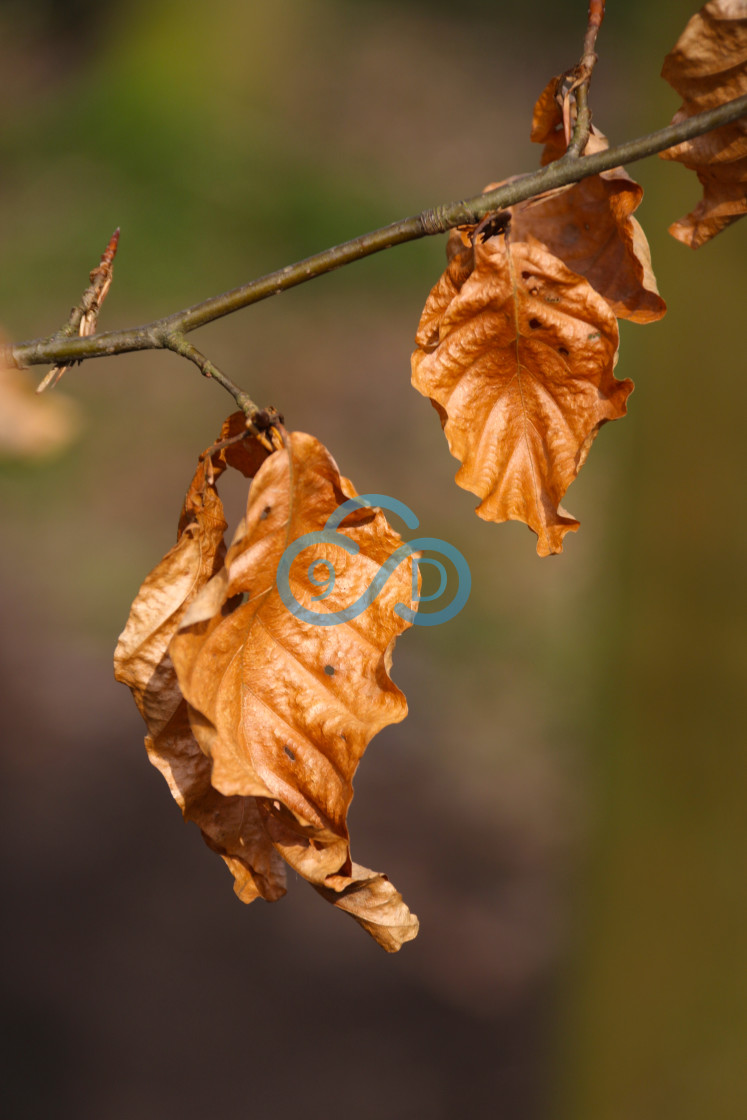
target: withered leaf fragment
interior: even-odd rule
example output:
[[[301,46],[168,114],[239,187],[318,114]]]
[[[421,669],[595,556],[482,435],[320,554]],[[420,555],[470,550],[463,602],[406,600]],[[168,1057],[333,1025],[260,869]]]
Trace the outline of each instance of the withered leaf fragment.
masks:
[[[223,855],[237,879],[236,890],[245,902],[261,895],[270,901],[283,894],[286,862],[333,904],[352,915],[383,947],[392,952],[417,934],[417,921],[386,877],[351,862],[346,819],[354,772],[370,738],[382,727],[405,717],[407,701],[388,676],[394,639],[408,624],[393,610],[398,603],[412,604],[411,561],[401,564],[375,601],[352,622],[320,627],[296,618],[283,603],[276,585],[277,566],[286,548],[297,537],[323,529],[330,514],[355,492],[327,452],[312,436],[285,433],[284,446],[259,463],[244,464],[246,474],[255,474],[245,516],[224,559],[220,542],[225,527],[214,483],[194,481],[184,534],[191,524],[198,547],[188,565],[193,582],[169,554],[144,585],[120,645],[118,675],[124,680],[122,662],[138,682],[150,671],[154,687],[135,690],[164,770],[177,800],[185,797],[177,766],[186,750],[189,787],[206,799],[201,828],[211,819],[219,831],[205,837]],[[301,554],[291,569],[291,585],[298,602],[318,613],[331,613],[355,601],[400,542],[380,511],[357,509],[344,520],[339,532],[360,547],[356,555],[328,542]],[[142,671],[136,667],[135,632],[153,644],[160,617],[168,621]],[[321,603],[315,570],[327,560],[336,574],[333,587]],[[166,608],[143,605],[166,598]],[[181,579],[181,590],[174,596],[170,586]]]
[[[243,797],[226,797],[210,785],[211,762],[202,752],[192,732],[187,711],[167,648],[187,608],[223,563],[226,522],[215,482],[229,464],[251,478],[268,452],[257,441],[248,437],[201,460],[186,496],[179,523],[177,542],[144,582],[137,595],[115,653],[115,677],[129,686],[148,729],[145,745],[151,762],[163,775],[186,820],[197,822],[207,844],[223,858],[235,877],[235,892],[247,903],[258,895],[276,900],[286,891],[283,861],[268,847],[254,799]],[[224,423],[220,440],[230,439],[245,430],[243,413],[235,413]]]
[[[455,479],[459,485],[482,497],[477,515],[493,521],[522,520],[537,534],[539,555],[561,552],[564,534],[577,529],[579,523],[560,506],[561,499],[578,472],[602,423],[624,416],[632,383],[613,378],[618,342],[617,320],[606,302],[591,286],[536,240],[514,243],[510,238],[496,237],[470,248],[468,234],[451,233],[448,269],[428,297],[416,338],[418,348],[412,356],[413,385],[437,407],[452,454],[463,464]]]
[[[587,178],[543,197],[512,207],[512,240],[525,240],[530,236],[540,241],[572,270],[585,277],[606,301],[617,317],[644,324],[660,319],[666,311],[666,304],[659,294],[652,268],[649,246],[640,224],[632,215],[641,203],[644,189],[620,167]],[[553,79],[535,104],[531,139],[544,145],[541,163],[547,165],[565,155],[566,145],[561,111],[551,94],[557,79]],[[593,127],[583,154],[589,155],[609,147],[605,136]]]
[[[683,104],[673,119],[673,124],[747,94],[747,0],[710,0],[690,21],[663,65],[662,76],[683,97]],[[747,213],[747,117],[742,117],[725,126],[682,143],[659,154],[662,158],[679,161],[696,172],[703,187],[703,197],[692,212],[669,227],[669,233],[694,249],[700,247],[731,223]]]

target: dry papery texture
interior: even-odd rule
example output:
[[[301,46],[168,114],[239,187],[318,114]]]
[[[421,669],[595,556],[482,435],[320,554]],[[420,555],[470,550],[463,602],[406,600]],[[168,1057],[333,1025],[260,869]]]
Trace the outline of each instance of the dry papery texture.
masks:
[[[747,0],[711,0],[689,22],[677,43],[664,62],[662,75],[684,99],[672,123],[677,123],[693,115],[718,106],[747,93]],[[692,248],[698,248],[735,220],[747,213],[747,117],[742,117],[730,124],[682,143],[661,153],[661,158],[679,161],[696,172],[703,187],[703,198],[691,213],[670,226],[669,233]]]
[[[324,898],[353,917],[389,952],[416,936],[418,923],[386,876],[352,862],[346,818],[353,792],[352,779],[366,746],[377,730],[406,716],[406,700],[389,676],[394,640],[408,625],[394,609],[399,602],[412,606],[412,561],[402,562],[377,597],[354,621],[326,627],[299,620],[283,603],[276,584],[278,564],[288,545],[302,535],[322,530],[333,511],[356,492],[325,449],[313,436],[280,431],[272,453],[250,436],[205,455],[195,474],[180,519],[178,541],[141,587],[115,654],[116,677],[129,685],[148,727],[146,746],[152,762],[162,772],[186,819],[197,822],[208,845],[222,856],[235,878],[235,891],[245,903],[260,897],[272,902],[284,895],[286,863],[311,883]],[[320,614],[341,611],[365,591],[381,566],[402,542],[380,510],[357,509],[344,520],[339,531],[360,547],[355,556],[329,543],[301,553],[291,570],[291,588],[299,604]],[[245,516],[227,553],[223,541],[226,524],[215,482],[228,466],[252,479]],[[314,602],[320,586],[310,578],[316,563],[325,560],[336,570],[335,585],[323,604]],[[225,423],[219,443],[241,434],[245,420],[238,412]]]
[[[624,416],[632,382],[614,378],[618,344],[617,317],[643,323],[661,318],[666,307],[657,290],[646,237],[632,214],[641,201],[642,189],[620,167],[511,209],[509,232],[484,238],[479,227],[466,227],[449,235],[447,270],[429,296],[418,329],[412,363],[414,385],[438,410],[452,454],[463,463],[455,481],[483,499],[476,512],[488,521],[523,520],[537,535],[537,552],[542,556],[562,551],[564,535],[580,525],[559,503],[576,477],[602,424]],[[558,80],[551,80],[535,106],[532,139],[544,144],[543,164],[561,157],[566,147],[561,111],[554,95]],[[592,133],[585,151],[596,151],[608,145],[601,133]]]

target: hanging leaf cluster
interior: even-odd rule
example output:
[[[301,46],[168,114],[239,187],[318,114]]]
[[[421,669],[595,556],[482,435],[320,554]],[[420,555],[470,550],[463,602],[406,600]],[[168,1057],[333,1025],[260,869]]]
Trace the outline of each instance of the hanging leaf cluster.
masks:
[[[226,421],[217,443],[201,456],[179,519],[177,542],[142,584],[116,650],[116,676],[130,687],[147,726],[146,749],[187,819],[196,822],[207,844],[227,863],[242,901],[280,899],[289,866],[335,907],[348,913],[389,952],[416,936],[418,923],[386,876],[352,861],[347,823],[357,765],[375,732],[405,718],[407,701],[389,676],[393,646],[417,606],[412,559],[407,555],[356,619],[340,615],[369,588],[403,542],[379,509],[348,506],[338,529],[350,548],[325,541],[303,568],[307,534],[318,534],[357,492],[314,437],[275,426],[262,436],[237,412]],[[633,382],[615,378],[620,318],[646,325],[664,316],[646,238],[634,215],[642,199],[641,187],[619,167],[516,205],[450,233],[446,269],[429,294],[418,326],[412,364],[412,385],[436,407],[451,453],[461,462],[456,482],[480,498],[477,514],[488,521],[521,520],[535,532],[540,556],[562,552],[565,535],[580,524],[561,504],[603,424],[624,417]],[[747,0],[711,0],[690,23],[664,64],[664,75],[685,100],[676,120],[747,93]],[[702,202],[670,232],[695,248],[746,212],[747,125],[744,119],[663,153],[695,170],[705,190]],[[530,137],[542,147],[542,165],[566,158],[574,123],[567,74],[550,81],[536,103]],[[229,547],[218,481],[227,470],[236,470],[250,482],[246,511]],[[289,576],[298,610],[290,609],[280,590],[279,572],[293,542],[301,542]],[[607,138],[592,126],[584,152],[602,151]],[[317,568],[329,575],[322,594]]]

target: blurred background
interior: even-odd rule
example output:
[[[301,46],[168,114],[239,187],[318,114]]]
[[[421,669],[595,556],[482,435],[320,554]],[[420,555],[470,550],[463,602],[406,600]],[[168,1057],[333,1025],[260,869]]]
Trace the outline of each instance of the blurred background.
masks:
[[[423,533],[456,543],[472,566],[473,594],[462,614],[442,627],[413,629],[399,640],[392,675],[409,697],[410,717],[375,739],[359,770],[350,820],[354,858],[389,874],[421,921],[420,937],[392,958],[294,876],[281,903],[240,905],[226,870],[181,815],[142,747],[143,728],[129,692],[112,679],[111,654],[140,582],[173,542],[180,505],[198,453],[214,439],[233,401],[173,354],[121,356],[68,371],[58,392],[74,401],[80,433],[66,449],[43,459],[1,454],[0,683],[2,698],[3,1091],[12,1115],[118,1119],[206,1115],[340,1118],[502,1116],[517,1120],[696,1120],[747,1116],[747,955],[745,949],[744,579],[746,555],[742,454],[747,385],[744,333],[746,221],[694,254],[665,233],[700,197],[694,175],[654,159],[631,169],[647,191],[640,211],[669,315],[647,328],[623,323],[618,375],[636,381],[626,421],[605,427],[565,504],[582,522],[562,556],[541,561],[524,525],[486,525],[474,516],[475,497],[461,490],[435,412],[409,385],[409,358],[423,301],[443,268],[444,237],[410,244],[340,271],[199,331],[194,340],[260,403],[279,406],[290,426],[321,438],[359,490],[390,493],[417,511]],[[548,80],[579,58],[586,2],[354,0],[214,0],[0,1],[0,323],[14,341],[48,334],[63,324],[116,225],[123,231],[102,329],[148,321],[359,233],[537,166],[539,151],[528,139],[533,102]],[[696,5],[689,0],[609,2],[592,93],[596,124],[616,143],[666,125],[679,102],[658,71]],[[241,487],[227,487],[229,507],[238,513]]]

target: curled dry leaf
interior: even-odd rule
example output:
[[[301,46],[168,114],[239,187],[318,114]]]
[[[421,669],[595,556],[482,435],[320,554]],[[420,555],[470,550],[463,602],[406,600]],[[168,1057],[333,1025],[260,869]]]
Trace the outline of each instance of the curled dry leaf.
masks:
[[[259,894],[279,898],[284,892],[284,873],[281,859],[269,857],[253,799],[223,796],[210,785],[211,765],[192,734],[188,713],[167,648],[186,609],[223,563],[226,522],[215,482],[229,464],[251,478],[268,452],[250,437],[202,459],[194,475],[180,517],[177,542],[145,581],[137,595],[115,653],[115,677],[129,686],[148,729],[146,747],[151,762],[163,775],[186,820],[196,821],[208,845],[222,856],[236,878],[235,892],[247,903]],[[220,439],[230,439],[244,428],[244,414],[236,413],[225,422]]]
[[[663,65],[662,75],[684,100],[672,123],[677,123],[693,115],[718,106],[747,93],[747,0],[710,0],[690,21]],[[691,213],[670,226],[669,233],[692,248],[698,248],[735,220],[747,214],[747,118],[743,117],[734,122],[661,152],[661,158],[679,161],[696,172],[704,191],[702,199]]]
[[[644,324],[660,319],[666,311],[665,301],[659,295],[652,268],[649,246],[641,226],[633,216],[643,197],[643,188],[620,167],[585,179],[542,198],[512,207],[512,240],[525,240],[529,235],[540,241],[572,270],[585,277],[606,300],[617,317]],[[557,79],[552,79],[535,104],[531,137],[534,142],[545,144],[541,162],[545,166],[565,154],[566,144],[561,111],[552,95]],[[593,127],[583,154],[587,155],[608,148],[608,140]]]
[[[418,348],[412,356],[413,384],[436,405],[452,454],[463,463],[455,481],[483,499],[476,512],[488,521],[523,520],[537,534],[539,555],[561,552],[564,534],[578,528],[578,522],[560,507],[560,500],[577,474],[601,425],[624,415],[632,382],[615,380],[613,373],[618,343],[617,322],[606,301],[583,279],[534,239],[517,243],[498,236],[469,248],[467,235],[451,234],[450,264],[426,303],[416,339]]]
[[[0,358],[0,457],[30,460],[43,459],[63,451],[77,436],[81,427],[81,416],[75,402],[61,394],[52,399],[39,399],[27,373],[18,369],[6,366]]]
[[[355,770],[369,740],[379,729],[406,716],[406,700],[388,676],[394,640],[408,625],[395,610],[397,603],[412,603],[412,562],[400,564],[372,604],[353,621],[327,627],[300,620],[283,604],[276,582],[278,565],[289,543],[306,534],[322,530],[333,511],[355,492],[321,444],[309,435],[294,433],[257,468],[245,517],[224,560],[221,553],[225,523],[211,472],[198,470],[182,517],[180,542],[144,583],[117,651],[117,675],[130,685],[149,726],[149,750],[183,809],[193,801],[197,810],[185,813],[198,821],[209,844],[223,856],[236,877],[236,891],[245,902],[259,895],[272,901],[284,893],[284,865],[289,864],[332,903],[353,916],[386,950],[394,951],[417,934],[417,921],[386,877],[351,862],[346,818]],[[291,586],[298,602],[321,615],[337,611],[356,599],[401,541],[380,511],[359,508],[347,517],[338,532],[360,549],[355,556],[328,542],[303,553],[290,570]],[[320,605],[314,570],[327,561],[336,573],[333,588]],[[178,557],[179,544],[191,530],[194,539]],[[244,474],[255,474],[256,461],[242,465]]]
[[[601,424],[624,416],[632,382],[617,382],[613,375],[618,343],[617,317],[643,323],[662,318],[666,306],[658,293],[645,234],[633,216],[644,191],[620,167],[509,208],[510,228],[502,241],[489,221],[451,233],[448,244],[449,265],[427,300],[416,337],[418,348],[412,357],[413,385],[437,407],[452,453],[463,463],[456,482],[483,498],[477,514],[492,521],[523,520],[537,533],[539,555],[561,552],[564,533],[578,528],[578,522],[560,507],[560,501],[582,465]],[[543,165],[558,159],[567,151],[563,115],[555,97],[559,79],[553,78],[539,97],[533,115],[532,140],[544,144]],[[585,151],[597,151],[609,146],[601,133],[592,131]]]

